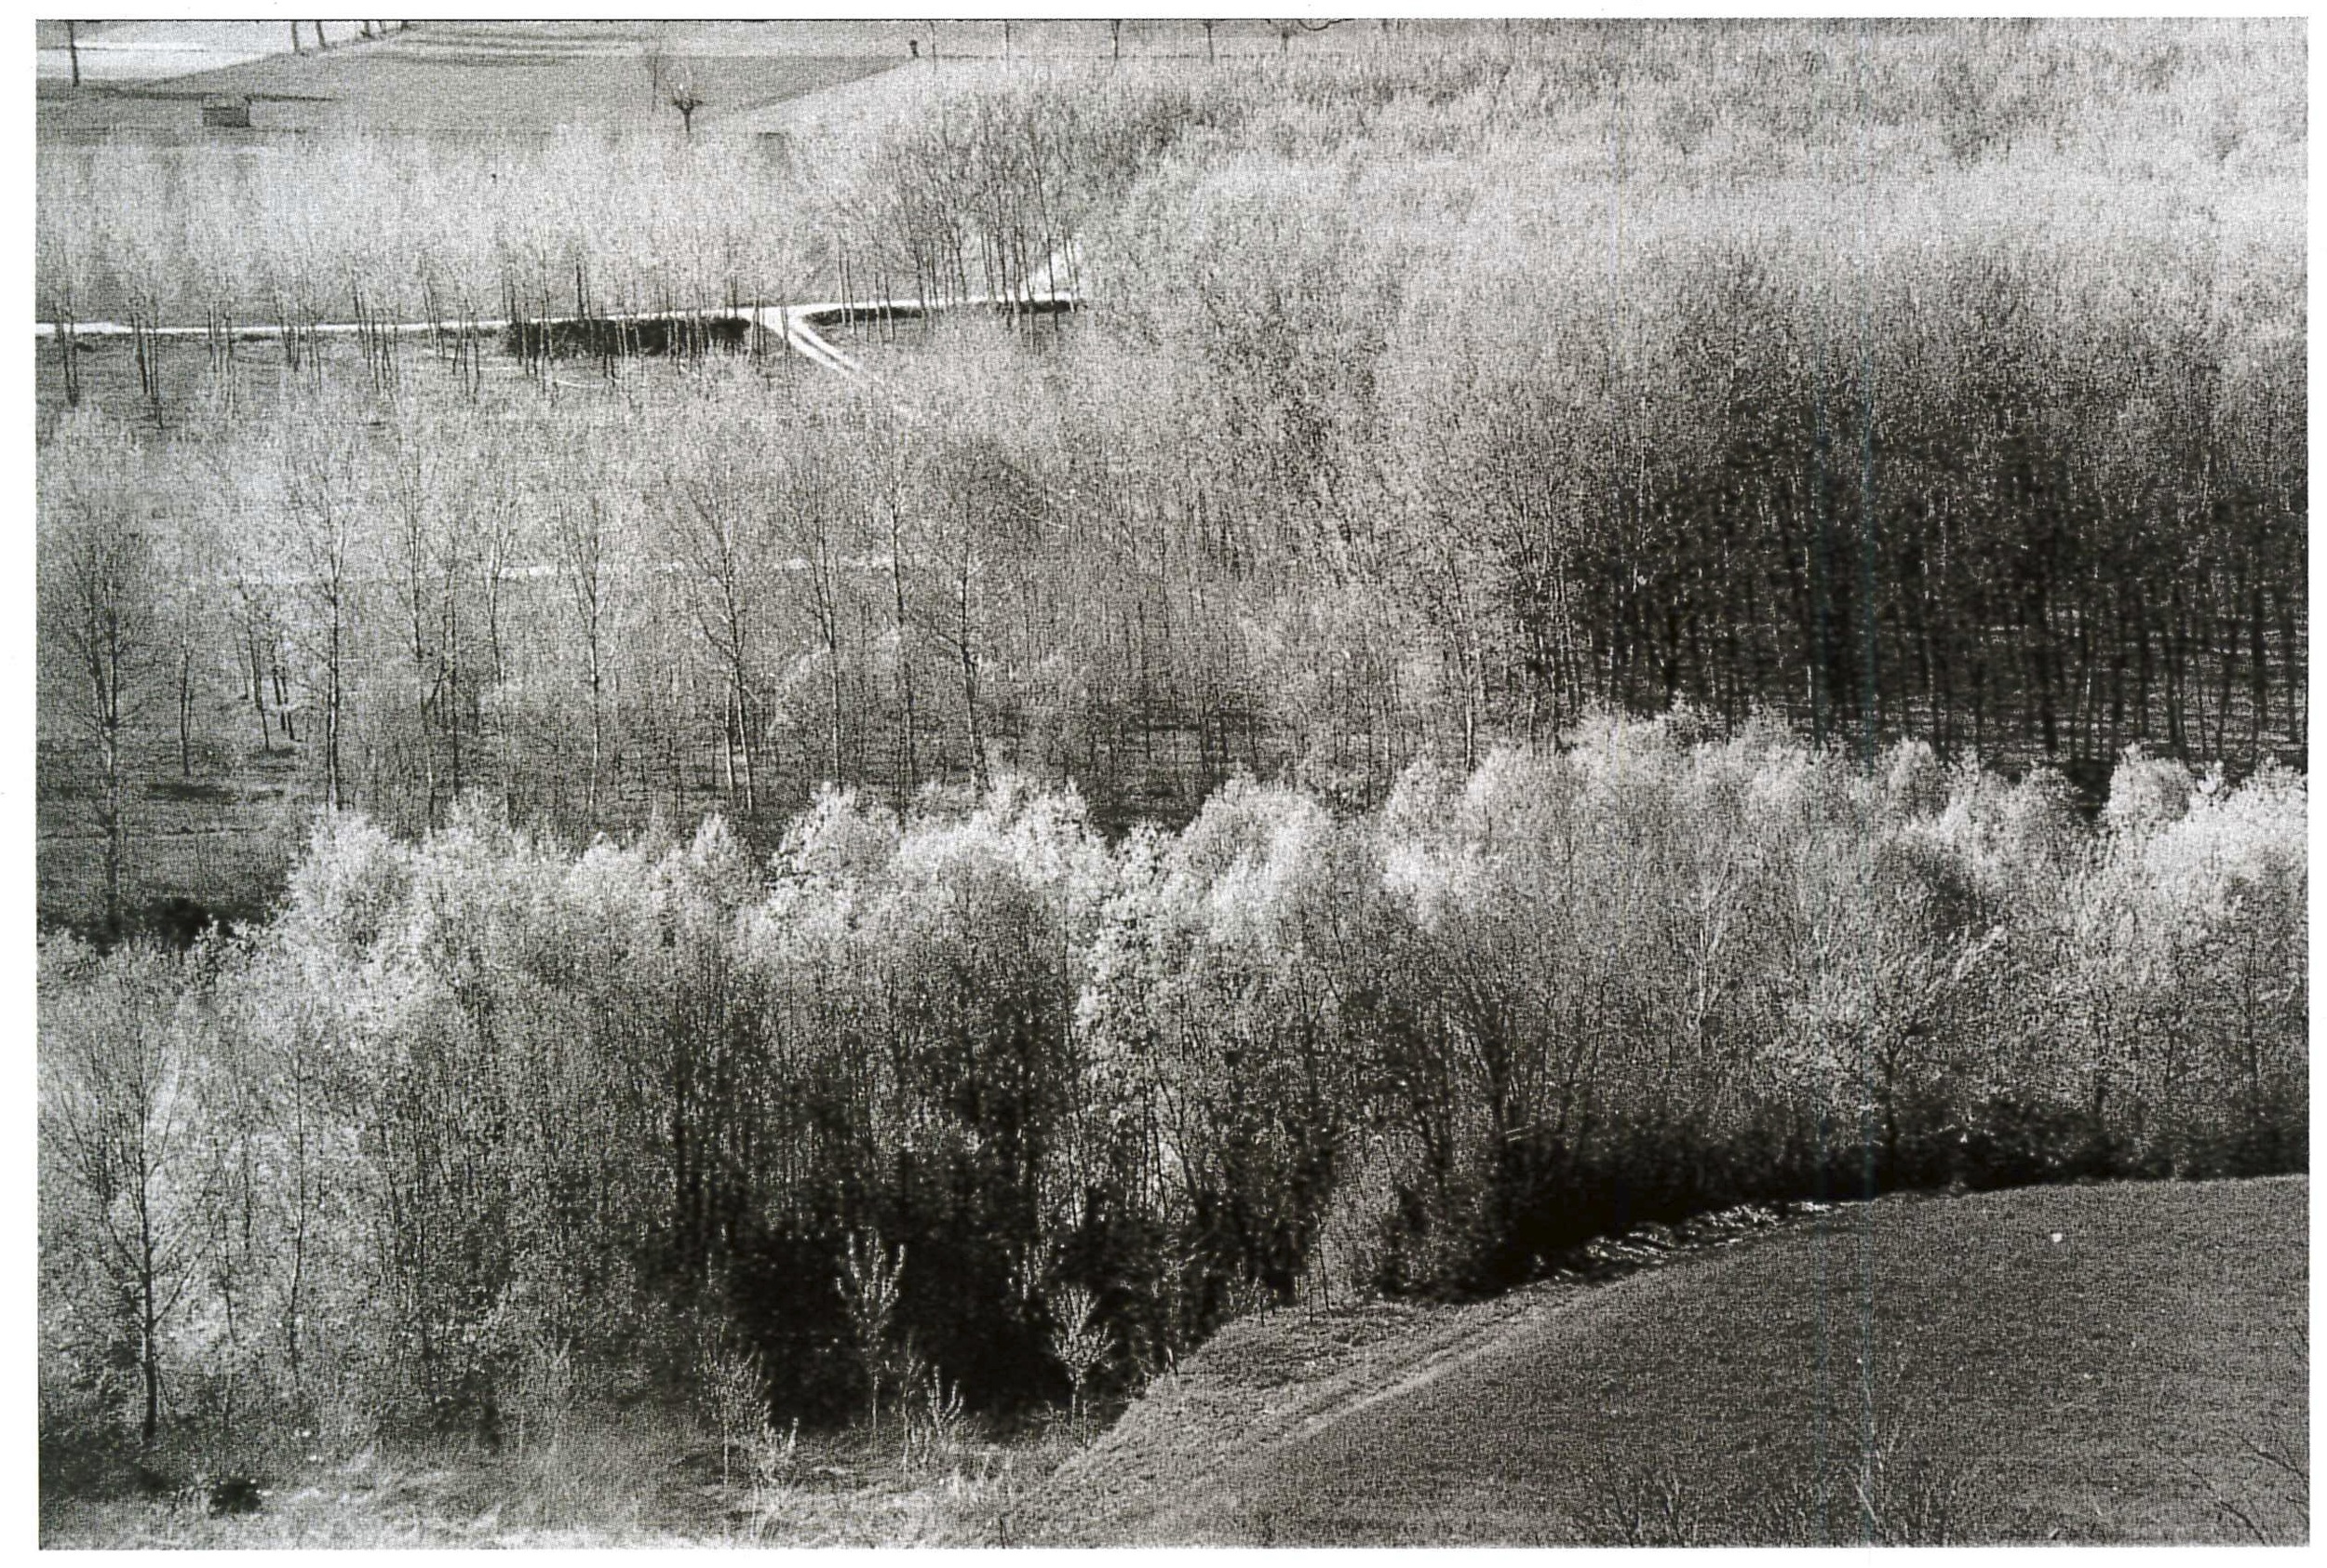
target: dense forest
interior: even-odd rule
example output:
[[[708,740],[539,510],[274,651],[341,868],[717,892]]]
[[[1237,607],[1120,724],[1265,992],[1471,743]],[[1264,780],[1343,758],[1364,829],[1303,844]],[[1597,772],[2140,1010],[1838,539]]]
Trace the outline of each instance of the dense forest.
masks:
[[[66,935],[42,948],[42,1393],[47,1430],[179,1420],[262,1446],[280,1428],[508,1435],[542,1397],[693,1400],[708,1426],[741,1367],[753,1415],[828,1419],[959,1390],[974,1410],[1118,1391],[1238,1312],[1278,1302],[1515,1282],[1596,1234],[1735,1203],[2101,1175],[2191,1176],[2303,1169],[2307,1141],[2306,785],[2273,767],[2239,787],[2134,755],[2118,768],[2101,824],[2087,824],[2055,777],[2013,784],[1906,743],[1870,771],[1763,729],[1693,744],[1682,725],[1596,717],[1558,750],[1496,751],[1470,776],[1418,764],[1374,811],[1341,817],[1298,787],[1238,784],[1216,793],[1185,829],[1102,837],[1079,797],[1009,785],[900,815],[864,795],[825,794],[760,864],[723,824],[572,853],[476,811],[418,843],[344,813],[322,824],[277,918],[255,939],[99,953]]]
[[[36,225],[39,612],[41,1423],[56,1442],[199,1430],[223,1454],[447,1432],[516,1447],[589,1411],[666,1407],[732,1444],[790,1420],[910,1424],[1117,1399],[1235,1315],[1275,1303],[1504,1288],[1628,1226],[1735,1205],[2049,1180],[2282,1173],[2307,1163],[2306,46],[2300,23],[1407,24],[1239,58],[1016,61],[906,79],[879,115],[774,140],[659,123],[615,134],[42,146]],[[845,377],[733,322],[747,306],[889,299],[831,329],[866,372]]]
[[[356,806],[403,829],[439,824],[463,796],[577,838],[720,810],[762,849],[823,783],[914,794],[1008,771],[1078,786],[1103,824],[1184,820],[1225,779],[1293,777],[1351,807],[1378,800],[1416,757],[1470,766],[1498,741],[1548,738],[1595,704],[1776,718],[1865,751],[1917,737],[1945,757],[2060,766],[2093,800],[2122,746],[2237,767],[2304,758],[2306,445],[2301,54],[2274,29],[1573,26],[1408,35],[1332,57],[989,72],[865,130],[768,150],[747,139],[562,136],[502,144],[363,139],[217,154],[130,145],[43,150],[38,271],[43,314],[213,324],[201,346],[44,350],[44,719],[51,787],[44,908],[93,931],[119,924],[103,864],[130,862],[131,906],[174,891],[169,852],[128,848],[160,816],[134,776],[175,771],[185,797],[260,756],[290,799]],[[855,323],[873,377],[841,382],[752,334],[686,336],[701,353],[630,357],[614,331],[518,361],[464,324],[838,296],[1024,296],[1038,276],[1079,290],[1078,315]],[[255,913],[298,846],[278,831],[250,892],[197,898]],[[303,321],[433,326],[428,333],[302,340]],[[275,323],[288,340],[234,345],[233,323]]]

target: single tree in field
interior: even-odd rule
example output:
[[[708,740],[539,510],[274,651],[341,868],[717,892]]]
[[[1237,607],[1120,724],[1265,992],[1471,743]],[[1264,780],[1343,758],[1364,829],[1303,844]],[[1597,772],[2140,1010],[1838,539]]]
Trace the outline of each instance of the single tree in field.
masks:
[[[127,496],[85,495],[68,500],[47,517],[40,550],[40,608],[43,643],[68,665],[76,698],[69,709],[75,726],[97,749],[97,816],[103,843],[103,928],[110,938],[121,934],[126,837],[124,750],[144,668],[154,656],[156,629],[152,553],[142,524],[130,512]]]
[[[898,1356],[892,1337],[906,1249],[899,1246],[892,1255],[876,1232],[862,1240],[853,1235],[848,1240],[844,1271],[838,1281],[849,1316],[853,1337],[870,1387],[869,1417],[873,1436],[877,1438],[881,1391],[896,1369]]]
[[[1271,19],[1271,24],[1279,34],[1281,55],[1288,53],[1291,41],[1298,32],[1322,33],[1338,24],[1343,19],[1311,20],[1303,19]]]
[[[682,132],[691,137],[693,115],[706,101],[696,93],[691,84],[682,83],[671,92],[668,101],[682,116]]]
[[[1098,1300],[1090,1291],[1078,1285],[1062,1286],[1050,1303],[1050,1337],[1054,1352],[1070,1377],[1070,1415],[1080,1416],[1082,1395],[1108,1357],[1109,1347],[1106,1334],[1098,1320]]]

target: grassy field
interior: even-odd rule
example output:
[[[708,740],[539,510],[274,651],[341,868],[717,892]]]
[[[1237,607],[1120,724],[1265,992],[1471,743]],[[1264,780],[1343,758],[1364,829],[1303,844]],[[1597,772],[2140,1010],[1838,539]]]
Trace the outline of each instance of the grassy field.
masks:
[[[690,82],[702,101],[697,126],[885,70],[907,57],[903,44],[888,48],[870,24],[822,30],[671,27],[662,24],[443,22],[386,38],[347,42],[324,52],[281,53],[131,87],[74,93],[52,83],[38,101],[37,125],[42,139],[72,141],[119,134],[202,138],[195,101],[210,94],[248,94],[253,101],[251,134],[314,131],[530,133],[570,127],[609,128],[679,123],[645,64],[651,50],[662,57],[665,80]]]
[[[1032,1538],[1105,1544],[1723,1543],[1889,1540],[2299,1541],[2307,1535],[2307,1180],[2063,1188],[1848,1208],[1600,1288],[1561,1281],[1467,1308],[1432,1312],[1392,1306],[1283,1311],[1236,1324],[1136,1406],[1098,1445],[1063,1468],[1030,1506]]]
[[[988,20],[931,23],[866,20],[765,21],[431,21],[384,38],[359,39],[355,22],[325,23],[331,48],[292,55],[283,23],[155,21],[85,25],[83,89],[68,87],[61,25],[42,24],[37,131],[42,140],[74,141],[117,137],[230,142],[276,133],[321,131],[542,133],[562,127],[612,128],[679,123],[645,69],[650,51],[664,60],[667,80],[690,82],[704,103],[695,127],[792,128],[793,114],[760,124],[770,109],[918,60],[958,87],[964,68],[1002,62],[1119,58],[1127,64],[1167,59],[1265,59],[1296,49],[1303,56],[1355,48],[1372,34],[1359,27],[1298,35],[1289,47],[1259,20],[1219,21],[1209,40],[1194,20],[1127,20],[1118,36],[1105,21],[1057,19],[1003,24]],[[251,132],[204,132],[195,104],[208,94],[248,94],[254,100]],[[858,115],[854,98],[842,98],[844,118]]]
[[[44,1473],[40,1545],[55,1548],[504,1548],[890,1547],[1008,1542],[1017,1497],[1088,1438],[1088,1429],[1060,1425],[996,1441],[975,1434],[905,1454],[896,1442],[873,1443],[861,1432],[821,1438],[789,1433],[751,1455],[731,1454],[724,1467],[719,1443],[631,1421],[579,1426],[548,1450],[487,1454],[473,1446],[314,1458],[261,1470],[255,1508],[236,1513],[213,1507],[218,1477],[195,1460],[74,1460]]]

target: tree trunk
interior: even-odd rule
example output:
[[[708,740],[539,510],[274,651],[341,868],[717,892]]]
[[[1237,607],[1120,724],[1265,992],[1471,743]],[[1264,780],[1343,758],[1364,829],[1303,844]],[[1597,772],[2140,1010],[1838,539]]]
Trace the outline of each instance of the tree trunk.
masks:
[[[973,562],[966,550],[958,582],[957,608],[960,662],[973,776],[977,790],[982,796],[988,782],[987,760],[979,710],[977,662],[973,638],[970,591]]]
[[[191,778],[191,758],[190,737],[192,713],[194,704],[192,677],[193,651],[191,639],[181,642],[178,676],[178,725],[182,771],[182,777]]]
[[[914,690],[912,680],[908,622],[903,571],[901,512],[893,501],[890,506],[891,570],[894,626],[903,729],[903,797],[908,800],[918,788],[917,730]]]
[[[340,745],[342,689],[341,648],[342,624],[335,600],[329,634],[325,748],[327,809],[338,811],[343,805]]]
[[[110,938],[118,939],[123,932],[122,898],[123,869],[126,857],[126,837],[123,819],[123,796],[120,763],[120,726],[117,717],[105,725],[101,733],[103,784],[101,821],[105,842],[104,930]]]

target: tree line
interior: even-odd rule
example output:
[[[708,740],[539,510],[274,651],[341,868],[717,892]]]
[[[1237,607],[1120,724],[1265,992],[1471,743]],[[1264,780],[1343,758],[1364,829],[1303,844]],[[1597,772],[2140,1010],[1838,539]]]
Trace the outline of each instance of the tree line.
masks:
[[[1001,71],[915,87],[908,114],[800,141],[787,160],[718,139],[571,136],[502,145],[330,139],[208,179],[202,149],[46,149],[38,219],[43,309],[213,323],[205,353],[139,339],[137,398],[44,415],[43,558],[67,559],[76,529],[124,530],[150,564],[117,671],[91,677],[57,606],[43,645],[52,742],[102,780],[114,743],[192,775],[205,740],[296,749],[303,789],[405,826],[438,822],[463,794],[576,835],[719,807],[757,843],[827,781],[891,794],[1008,768],[1077,784],[1103,824],[1182,819],[1224,779],[1291,775],[1352,803],[1379,799],[1417,756],[1470,765],[1500,741],[1554,734],[1594,703],[1782,717],[1809,735],[2065,767],[2091,793],[2123,744],[2242,766],[2305,756],[2307,418],[2302,384],[2301,97],[2270,27],[1576,26],[1398,33],[1311,60]],[[557,370],[552,335],[515,330],[528,375],[513,378],[477,322],[710,310],[820,294],[1024,297],[1064,282],[1089,303],[1064,331],[984,332],[963,318],[845,328],[897,340],[874,386],[828,386],[760,341],[644,367],[639,333],[575,337],[603,365]],[[356,356],[306,328],[346,311],[368,325]],[[96,840],[139,815],[134,766],[124,802],[87,810]],[[64,401],[105,362],[62,339]],[[235,343],[235,322],[277,323],[279,343]]]
[[[2306,785],[2274,767],[2238,785],[2129,750],[2095,823],[2044,772],[2014,784],[1906,742],[1871,769],[1758,725],[1719,740],[1706,723],[1596,716],[1555,744],[1497,750],[1469,774],[1417,764],[1376,810],[1342,815],[1300,788],[1242,784],[1216,793],[1184,829],[1100,835],[1079,797],[1014,781],[924,795],[908,810],[830,790],[757,857],[720,821],[569,851],[471,811],[419,838],[327,813],[273,921],[182,950],[47,937],[40,951],[41,1386],[46,1436],[189,1430],[262,1446],[290,1429],[337,1441],[446,1431],[512,1440],[546,1396],[707,1410],[739,1386],[754,1420],[875,1418],[935,1384],[989,1411],[1122,1391],[1231,1317],[1273,1303],[1512,1283],[1596,1235],[1729,1204],[2099,1176],[2195,1176],[2303,1170],[2307,1148]]]
[[[1418,756],[1469,766],[1500,741],[1553,735],[1594,704],[1784,718],[1809,736],[2067,768],[2090,795],[2124,744],[2241,767],[2305,756],[2307,456],[2298,340],[2213,303],[2232,275],[2099,278],[2029,245],[1978,238],[1895,246],[1880,281],[1837,298],[1808,239],[1660,238],[1621,313],[1576,309],[1555,273],[1482,260],[1456,293],[1422,292],[1338,206],[1269,168],[1179,185],[1136,216],[1165,258],[1135,297],[1055,336],[960,318],[917,328],[899,379],[853,383],[744,353],[542,396],[538,382],[487,383],[474,398],[343,369],[293,396],[195,399],[168,430],[94,406],[51,424],[40,452],[47,734],[101,780],[102,882],[116,886],[141,804],[122,747],[192,777],[207,739],[234,754],[287,751],[314,796],[409,828],[438,824],[463,796],[575,836],[718,808],[761,843],[825,782],[883,790],[901,806],[932,779],[975,784],[1003,768],[1077,784],[1103,824],[1182,819],[1227,778],[1292,775],[1353,804],[1378,799]],[[2239,263],[2240,288],[2300,311],[2268,258]],[[86,642],[100,611],[114,640],[99,670]],[[71,917],[117,925],[114,897]]]

